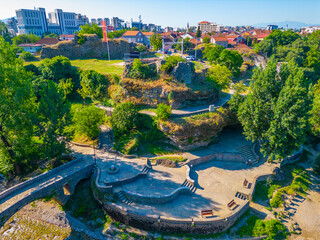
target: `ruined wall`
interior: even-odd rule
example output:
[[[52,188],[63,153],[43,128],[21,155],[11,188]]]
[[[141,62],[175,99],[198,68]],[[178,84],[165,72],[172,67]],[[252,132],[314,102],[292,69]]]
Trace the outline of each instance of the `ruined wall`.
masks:
[[[108,55],[107,44],[108,43],[104,42],[94,34],[84,35],[86,40],[82,45],[78,44],[75,38],[75,41],[62,41],[55,45],[44,46],[41,51],[41,58],[51,58],[62,55],[70,59],[89,58],[99,58],[97,59],[107,58]],[[123,59],[125,53],[129,53],[131,49],[130,43],[124,40],[109,40],[110,58],[113,59]]]

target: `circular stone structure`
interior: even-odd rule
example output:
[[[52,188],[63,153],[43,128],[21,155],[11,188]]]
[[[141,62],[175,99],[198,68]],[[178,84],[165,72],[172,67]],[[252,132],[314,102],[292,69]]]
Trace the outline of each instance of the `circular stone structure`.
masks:
[[[115,174],[119,172],[120,170],[121,169],[117,166],[113,164],[110,166],[108,166],[106,170],[108,174]]]

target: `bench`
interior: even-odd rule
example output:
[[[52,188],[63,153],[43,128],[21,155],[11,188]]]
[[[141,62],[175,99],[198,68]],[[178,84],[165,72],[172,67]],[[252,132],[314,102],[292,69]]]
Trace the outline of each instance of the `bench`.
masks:
[[[243,187],[246,188],[248,188],[248,183],[249,183],[247,179],[245,179],[243,183]]]
[[[202,210],[201,212],[201,216],[204,217],[206,217],[210,215],[213,216],[213,211],[211,210]]]
[[[236,202],[234,200],[234,199],[228,203],[227,206],[230,210],[235,204],[236,206]]]

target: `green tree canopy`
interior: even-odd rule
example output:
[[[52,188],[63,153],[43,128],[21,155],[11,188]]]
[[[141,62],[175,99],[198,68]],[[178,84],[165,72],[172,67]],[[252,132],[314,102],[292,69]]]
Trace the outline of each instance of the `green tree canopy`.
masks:
[[[153,48],[155,51],[156,49],[156,51],[161,49],[162,47],[162,38],[160,34],[158,34],[154,33],[150,38],[150,44]]]
[[[214,65],[213,67],[209,68],[207,75],[207,80],[216,88],[220,90],[228,88],[231,82],[232,73],[231,72],[226,66],[220,65]]]
[[[204,52],[204,58],[208,60],[211,64],[213,63],[217,63],[217,59],[218,59],[221,53],[224,49],[223,46],[210,44],[207,44],[203,52]]]
[[[12,39],[7,28],[5,23],[1,21],[0,22],[0,30],[1,34],[5,41],[11,43],[12,41]]]
[[[159,103],[161,104],[158,104],[156,111],[157,117],[159,120],[164,121],[168,119],[169,117],[170,119],[171,113],[171,106],[165,104]]]
[[[243,62],[243,58],[242,58],[241,54],[236,51],[235,51],[224,49],[220,54],[219,58],[217,59],[218,63],[225,66],[231,71],[234,76],[239,76],[240,72],[240,68]]]
[[[5,162],[6,169],[5,174],[12,170],[19,174],[22,172],[21,167],[26,165],[33,158],[36,153],[35,145],[33,140],[34,130],[33,124],[36,122],[36,100],[31,82],[31,75],[27,73],[23,67],[22,61],[16,58],[14,50],[12,46],[5,42],[2,36],[0,36],[0,156],[0,161]]]
[[[20,35],[13,37],[12,41],[14,45],[19,46],[17,45],[28,43],[34,43],[40,40],[41,38],[35,35],[31,34],[20,34]]]
[[[293,153],[293,151],[298,150],[304,142],[308,128],[308,117],[311,105],[309,90],[309,83],[305,78],[303,70],[292,62],[283,66],[279,75],[277,73],[277,61],[273,58],[269,61],[265,71],[260,68],[255,70],[252,78],[251,91],[239,108],[238,117],[244,129],[244,133],[248,139],[259,142],[262,148],[262,153],[278,159],[283,158]]]
[[[80,78],[81,79],[80,83],[81,87],[79,90],[79,92],[83,99],[85,100],[85,98],[89,97],[93,100],[97,100],[104,101],[107,97],[107,90],[109,83],[108,79],[103,75],[93,70],[84,70],[86,71],[81,71]]]
[[[83,134],[90,138],[97,138],[99,134],[100,130],[100,125],[103,123],[105,115],[104,111],[94,106],[86,106],[77,110],[73,115],[73,122],[78,133]]]
[[[114,110],[111,118],[111,122],[115,135],[118,136],[125,134],[129,132],[134,129],[136,129],[139,123],[139,119],[140,119],[138,111],[136,107],[133,103],[129,102],[124,102],[126,103],[119,104]]]
[[[79,29],[78,33],[85,34],[96,34],[99,38],[103,38],[103,32],[102,28],[97,25],[97,24],[94,23],[90,25],[88,24],[80,26],[80,31]]]

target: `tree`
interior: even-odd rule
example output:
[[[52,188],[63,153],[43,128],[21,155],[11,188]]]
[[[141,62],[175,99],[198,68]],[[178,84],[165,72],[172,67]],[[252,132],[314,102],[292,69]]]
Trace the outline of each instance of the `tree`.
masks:
[[[79,109],[74,113],[73,120],[75,127],[76,131],[81,134],[85,134],[88,137],[93,139],[98,137],[100,130],[100,125],[103,123],[105,114],[104,114],[103,110],[100,109],[94,106],[87,106],[80,109]]]
[[[169,56],[165,58],[165,62],[166,61],[161,67],[161,70],[167,73],[170,73],[174,68],[175,67],[176,67],[179,62],[185,62],[186,60],[179,56]]]
[[[49,80],[41,84],[39,105],[38,109],[39,113],[39,125],[40,138],[43,143],[43,157],[56,157],[60,155],[66,151],[66,147],[64,139],[65,135],[64,129],[68,125],[69,121],[68,117],[70,112],[70,104],[67,103],[64,94],[53,81]]]
[[[206,37],[203,38],[203,43],[208,44],[210,43],[210,38],[206,36]]]
[[[169,117],[170,119],[171,113],[171,106],[165,104],[159,103],[161,104],[158,104],[156,111],[157,117],[159,120],[164,121],[168,119]]]
[[[11,43],[12,41],[12,39],[7,28],[5,23],[1,21],[0,22],[0,31],[2,36],[6,42]]]
[[[224,49],[223,46],[217,45],[209,44],[205,46],[204,53],[204,58],[208,60],[211,64],[214,63],[216,63],[221,53]]]
[[[312,132],[315,136],[320,136],[320,79],[317,84],[314,87],[314,97],[312,107],[312,109],[310,113],[311,114],[310,121],[311,128]]]
[[[248,139],[259,142],[261,146],[261,150],[264,155],[268,155],[272,158],[281,159],[293,153],[293,151],[298,150],[305,140],[308,127],[308,114],[311,104],[309,92],[309,82],[305,80],[303,70],[292,62],[284,66],[278,76],[277,71],[277,61],[273,58],[269,61],[265,70],[259,68],[255,70],[252,78],[253,82],[251,86],[252,91],[246,98],[239,108],[238,117],[244,129],[244,133]]]
[[[40,40],[41,38],[35,35],[31,34],[21,34],[17,36],[15,36],[12,40],[13,44],[17,46],[21,44],[30,43],[34,43]]]
[[[0,36],[0,154],[1,156],[0,161],[5,161],[8,167],[7,171],[14,170],[17,174],[21,174],[22,170],[22,166],[25,166],[30,163],[36,153],[35,143],[33,138],[34,132],[34,122],[36,118],[36,100],[31,82],[31,75],[27,73],[23,67],[22,61],[16,58],[15,52],[12,46],[5,42],[4,38]]]
[[[55,33],[46,33],[45,35],[44,33],[44,38],[59,38],[59,36]]]
[[[220,54],[219,58],[217,60],[218,63],[225,66],[231,71],[234,76],[239,76],[240,72],[240,68],[243,62],[243,59],[241,55],[236,51],[232,51],[224,49]]]
[[[107,90],[109,83],[106,77],[103,75],[93,70],[86,70],[81,72],[80,77],[81,81],[80,82],[81,87],[78,91],[84,100],[88,97],[89,97],[93,100],[98,100],[103,101],[106,99],[107,95]]]
[[[200,27],[198,26],[196,34],[196,37],[199,38],[201,37],[201,34]]]
[[[157,72],[156,73],[156,68],[151,66],[147,64],[143,64],[140,59],[134,59],[130,72],[129,76],[136,79],[144,79],[151,78],[155,76],[156,76]]]
[[[269,57],[273,54],[275,45],[274,41],[271,39],[265,39],[259,43],[255,45],[255,49],[258,51],[263,54],[263,53],[267,53],[268,58]]]
[[[108,32],[107,34],[108,38],[112,38],[111,39],[115,38],[119,38],[128,30],[126,29],[120,29],[122,30],[117,30],[112,32]]]
[[[157,34],[157,36],[155,32],[150,38],[150,44],[155,51],[156,49],[156,51],[161,49],[162,47],[162,39],[160,34]]]
[[[147,50],[146,46],[142,44],[140,44],[136,47],[137,51],[142,52],[146,52]]]
[[[29,62],[27,61],[32,61],[36,59],[35,56],[34,56],[29,52],[24,51],[24,52],[21,53],[19,57],[19,58],[24,59],[22,60]]]
[[[97,24],[94,23],[90,25],[88,24],[80,26],[80,30],[78,31],[79,35],[80,33],[85,34],[96,34],[99,38],[103,38],[103,32],[102,28],[97,25]]]
[[[285,31],[277,30],[279,29],[275,30],[273,30],[267,37],[266,36],[262,42],[266,40],[273,40],[276,46],[280,46],[287,45],[294,42],[296,40],[301,38],[300,35],[290,30]]]
[[[231,82],[232,73],[231,72],[226,66],[218,65],[212,66],[214,67],[209,68],[207,75],[207,80],[212,83],[213,86],[221,91],[223,89],[224,89],[228,88]]]
[[[57,84],[59,84],[61,80],[66,81],[67,79],[71,79],[73,87],[71,96],[74,97],[76,93],[77,95],[77,90],[80,86],[80,82],[79,73],[77,68],[71,65],[71,63],[69,59],[63,56],[58,56],[51,59],[44,59],[40,64],[38,68],[42,78],[54,81]]]
[[[136,129],[138,125],[139,121],[139,115],[138,111],[136,107],[133,103],[129,102],[124,102],[126,103],[119,104],[114,110],[111,119],[111,123],[116,137],[127,133],[134,129]]]

